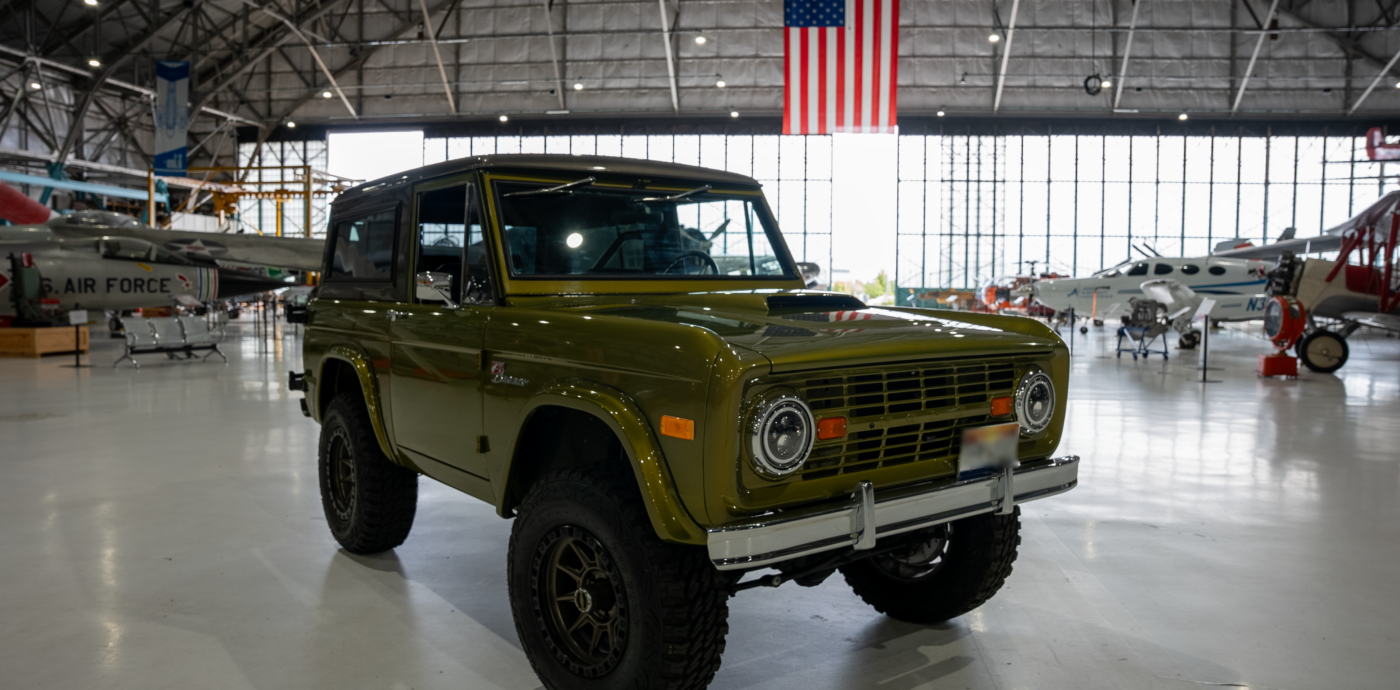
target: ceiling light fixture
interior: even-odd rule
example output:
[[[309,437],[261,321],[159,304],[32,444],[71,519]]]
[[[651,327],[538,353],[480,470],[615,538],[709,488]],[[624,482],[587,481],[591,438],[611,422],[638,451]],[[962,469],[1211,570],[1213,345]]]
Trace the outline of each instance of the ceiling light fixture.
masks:
[[[294,129],[296,127],[296,123],[293,121],[289,121],[286,123],[286,127]]]
[[[944,117],[945,115],[945,111],[940,109],[936,112],[936,116],[939,117]]]
[[[321,95],[324,99],[328,99],[332,98],[332,92],[328,90],[327,91],[323,91]]]
[[[995,33],[991,33],[988,37],[989,42],[994,43],[999,42],[1000,38],[999,34]]]
[[[739,116],[739,112],[737,111],[731,111],[730,115],[732,119],[733,118],[738,118]]]
[[[715,84],[717,88],[725,88],[727,83],[723,80],[718,80]]]
[[[88,65],[95,68],[100,67],[101,63],[99,59],[95,58],[88,59]]]
[[[702,34],[696,36],[694,40],[697,45],[703,45],[707,43],[707,38]]]
[[[1101,83],[1101,87],[1105,89],[1111,88],[1112,84],[1110,79],[1103,79]]]
[[[573,86],[574,90],[578,91],[579,90],[583,90],[584,86],[581,82],[576,82]]]
[[[29,84],[30,88],[34,90],[40,90],[42,87],[41,83],[36,81]]]
[[[958,83],[964,85],[966,84],[966,78],[967,74],[968,73],[964,72],[961,77]]]
[[[500,122],[508,122],[509,118],[508,115],[503,114],[498,117]]]
[[[1182,113],[1178,115],[1178,120],[1183,121],[1187,120],[1188,118],[1188,114],[1186,113]]]
[[[98,1],[96,0],[84,0],[85,4],[91,6],[96,6],[98,5]]]

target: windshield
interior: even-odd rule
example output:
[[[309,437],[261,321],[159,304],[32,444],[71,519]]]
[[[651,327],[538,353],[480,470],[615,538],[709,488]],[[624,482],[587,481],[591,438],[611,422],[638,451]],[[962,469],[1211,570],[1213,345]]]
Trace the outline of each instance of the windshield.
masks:
[[[1091,275],[1095,278],[1110,278],[1125,274],[1133,262],[1127,261],[1109,269],[1102,270]]]
[[[495,184],[511,276],[519,277],[661,278],[694,276],[795,278],[797,274],[780,248],[781,240],[759,199],[711,193],[704,187],[688,192],[612,189],[583,184],[555,191],[552,184],[502,182]]]

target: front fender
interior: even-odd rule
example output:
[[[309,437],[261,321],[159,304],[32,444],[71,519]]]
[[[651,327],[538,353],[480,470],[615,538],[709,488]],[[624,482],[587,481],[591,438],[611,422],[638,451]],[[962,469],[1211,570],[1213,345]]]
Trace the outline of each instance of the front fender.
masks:
[[[591,414],[605,423],[621,441],[638,483],[649,518],[657,535],[670,542],[700,545],[707,543],[705,533],[687,513],[677,493],[674,481],[666,464],[658,442],[646,417],[635,402],[622,391],[597,383],[578,380],[562,380],[548,386],[525,404],[518,417],[517,428],[523,430],[531,414],[542,406],[560,406]],[[521,442],[517,438],[507,457],[510,464],[505,470],[507,482],[500,495],[507,496],[511,489],[509,483],[515,461],[514,452]]]
[[[393,450],[389,441],[383,417],[377,381],[368,356],[363,352],[350,346],[342,344],[331,347],[321,359],[315,373],[316,378],[309,382],[314,388],[315,412],[320,423],[320,412],[329,401],[324,399],[325,391],[323,371],[328,360],[339,360],[348,363],[356,373],[375,435],[385,456],[396,460],[398,456]]]

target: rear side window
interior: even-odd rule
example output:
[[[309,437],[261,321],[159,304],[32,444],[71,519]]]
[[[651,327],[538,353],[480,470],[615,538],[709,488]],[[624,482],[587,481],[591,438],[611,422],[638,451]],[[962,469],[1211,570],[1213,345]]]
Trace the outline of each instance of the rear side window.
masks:
[[[1187,275],[1193,275],[1199,272],[1199,267],[1193,264],[1186,264],[1181,267],[1181,272]]]
[[[1173,267],[1171,265],[1163,263],[1157,263],[1154,267],[1153,275],[1164,275],[1169,274],[1173,271]]]
[[[332,280],[346,280],[386,282],[392,282],[395,245],[396,209],[386,209],[364,216],[345,220],[336,224],[330,274],[328,278]]]
[[[1127,274],[1129,276],[1139,276],[1146,275],[1148,271],[1148,263],[1144,262],[1139,262],[1130,269]]]

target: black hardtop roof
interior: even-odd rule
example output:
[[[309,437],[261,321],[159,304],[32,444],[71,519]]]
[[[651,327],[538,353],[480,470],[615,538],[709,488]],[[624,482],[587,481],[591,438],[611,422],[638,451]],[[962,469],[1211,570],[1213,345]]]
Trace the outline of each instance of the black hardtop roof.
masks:
[[[496,154],[461,158],[398,173],[360,184],[342,194],[337,200],[346,200],[397,186],[472,170],[486,168],[576,173],[585,176],[590,173],[613,174],[627,176],[645,176],[713,182],[732,185],[757,186],[759,182],[747,176],[703,167],[631,158],[587,155],[551,154]]]

